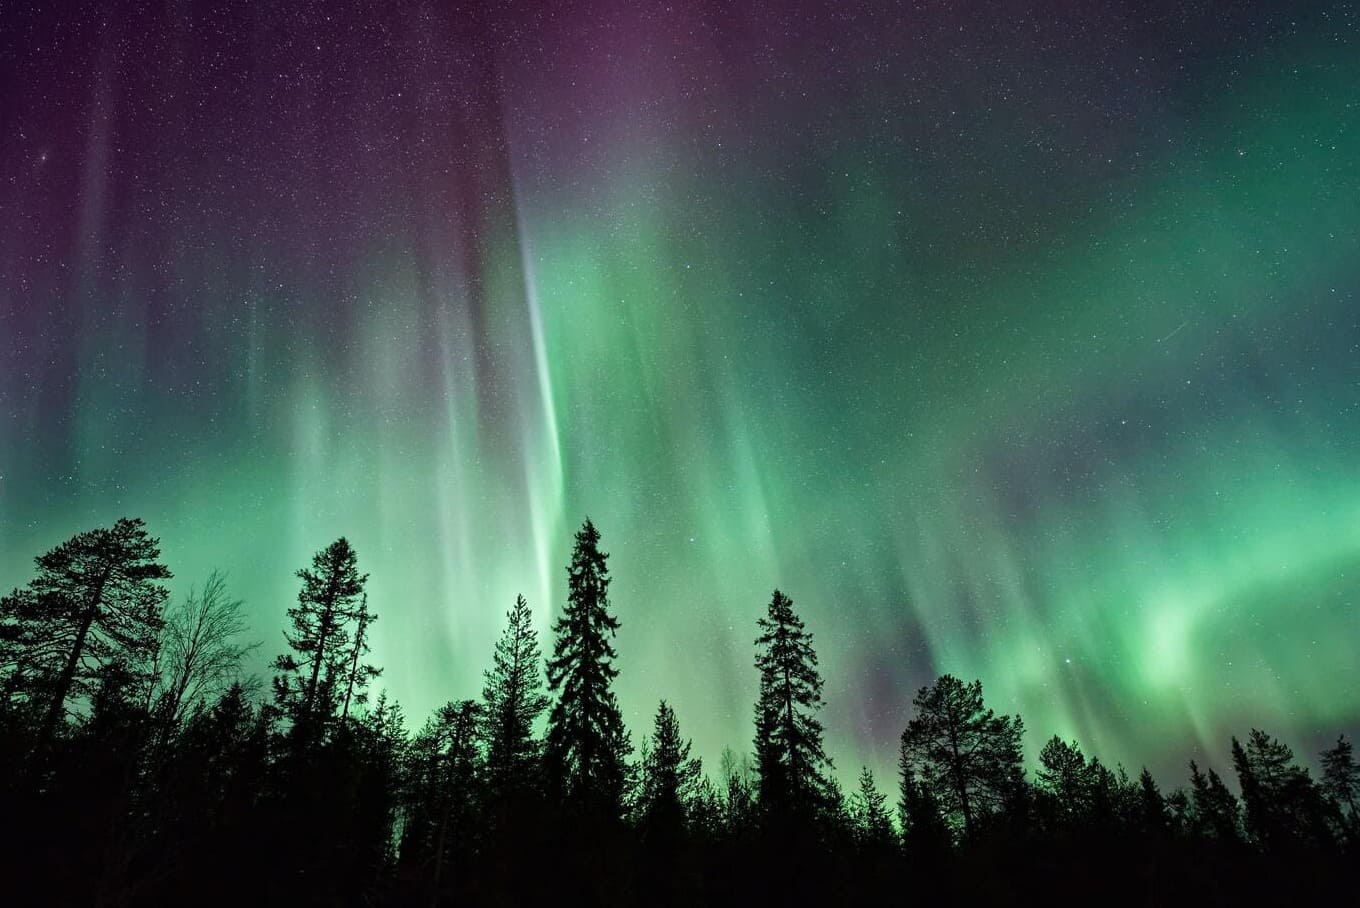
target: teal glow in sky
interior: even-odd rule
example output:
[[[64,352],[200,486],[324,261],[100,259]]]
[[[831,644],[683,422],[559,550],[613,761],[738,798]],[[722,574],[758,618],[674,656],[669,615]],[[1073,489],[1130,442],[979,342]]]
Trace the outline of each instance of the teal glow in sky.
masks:
[[[1057,732],[1104,758],[1175,774],[1203,746],[1216,764],[1230,735],[1259,725],[1307,750],[1360,721],[1360,67],[1354,12],[1340,3],[1185,12],[1180,4],[1000,5],[990,15],[837,3],[832,11],[687,2],[647,16],[623,2],[453,16],[431,6],[356,19],[317,11],[143,12],[60,21],[41,11],[5,14],[0,199],[0,584],[24,583],[32,556],[83,528],[136,514],[161,538],[178,593],[220,567],[263,638],[258,669],[279,650],[296,569],[338,535],[350,538],[367,573],[382,682],[414,717],[477,691],[507,607],[523,592],[543,630],[563,601],[571,532],[590,514],[612,556],[622,708],[636,735],[665,696],[705,757],[750,746],[755,622],[778,585],[814,634],[826,679],[828,750],[848,779],[863,762],[889,773],[914,690],[941,672],[982,679],[991,706],[1024,715],[1031,748]]]

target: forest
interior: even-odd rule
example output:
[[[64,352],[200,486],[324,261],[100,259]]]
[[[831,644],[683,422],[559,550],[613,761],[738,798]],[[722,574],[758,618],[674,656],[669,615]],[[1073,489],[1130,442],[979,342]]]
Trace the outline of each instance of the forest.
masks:
[[[567,595],[542,643],[523,596],[510,605],[479,691],[414,722],[380,688],[382,669],[369,660],[373,609],[355,548],[340,537],[297,571],[298,592],[267,684],[245,674],[255,642],[225,577],[215,573],[181,598],[171,598],[158,541],[137,518],[79,533],[35,559],[33,575],[0,600],[0,811],[5,822],[1,900],[8,904],[117,905],[252,904],[279,905],[879,905],[948,900],[978,903],[1090,899],[1125,904],[1300,902],[1355,890],[1360,837],[1360,768],[1345,737],[1319,755],[1316,776],[1283,741],[1255,728],[1225,743],[1235,779],[1188,762],[1185,779],[1169,781],[1104,763],[1055,735],[1030,762],[1022,751],[1023,720],[986,707],[981,683],[944,675],[918,691],[900,740],[897,779],[876,779],[866,768],[850,792],[841,788],[823,744],[822,681],[813,640],[789,597],[776,589],[754,624],[752,739],[725,753],[719,767],[703,767],[665,699],[647,729],[626,729],[613,689],[617,671],[608,559],[598,529],[586,519],[569,554]]]

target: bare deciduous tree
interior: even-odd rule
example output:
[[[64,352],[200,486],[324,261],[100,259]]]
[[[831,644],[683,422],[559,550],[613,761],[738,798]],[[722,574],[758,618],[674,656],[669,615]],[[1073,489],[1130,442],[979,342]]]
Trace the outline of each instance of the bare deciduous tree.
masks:
[[[261,644],[241,642],[248,626],[242,613],[243,601],[227,594],[225,574],[213,570],[200,589],[191,588],[186,597],[166,609],[164,630],[153,668],[156,681],[151,695],[152,705],[162,713],[168,726],[176,727],[192,704],[220,693],[237,677],[243,656]]]

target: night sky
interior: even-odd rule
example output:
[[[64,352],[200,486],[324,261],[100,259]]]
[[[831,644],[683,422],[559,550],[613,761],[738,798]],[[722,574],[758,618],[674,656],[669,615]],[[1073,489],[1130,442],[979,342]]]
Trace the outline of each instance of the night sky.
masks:
[[[751,746],[754,623],[779,585],[812,630],[826,679],[828,749],[847,778],[864,762],[888,774],[914,691],[942,671],[982,680],[990,705],[1025,717],[1030,755],[1052,733],[1076,737],[1087,751],[1180,780],[1191,755],[1221,767],[1229,736],[1259,725],[1303,750],[1360,724],[1360,25],[1350,4],[737,2],[59,4],[0,2],[0,587],[27,582],[33,556],[80,530],[137,515],[161,538],[177,595],[221,567],[264,641],[254,671],[283,649],[282,621],[310,555],[345,534],[367,571],[381,681],[417,723],[443,701],[476,695],[506,611],[522,591],[543,630],[563,602],[572,530],[589,514],[612,555],[622,708],[637,740],[664,695],[706,759]]]

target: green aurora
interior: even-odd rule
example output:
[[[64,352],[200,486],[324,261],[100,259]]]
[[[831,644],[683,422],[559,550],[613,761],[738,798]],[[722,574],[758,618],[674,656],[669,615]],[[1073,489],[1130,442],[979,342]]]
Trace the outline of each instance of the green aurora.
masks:
[[[255,619],[259,673],[277,651],[298,568],[339,534],[353,541],[369,581],[380,682],[418,719],[447,700],[475,695],[508,607],[523,592],[544,632],[563,599],[571,533],[588,513],[611,554],[622,708],[635,736],[664,696],[712,769],[723,746],[750,749],[755,622],[778,585],[812,630],[826,679],[828,750],[847,781],[862,763],[890,775],[914,690],[941,672],[982,679],[990,705],[1025,717],[1029,754],[1056,732],[1111,762],[1146,763],[1175,785],[1189,757],[1222,766],[1229,735],[1262,726],[1304,750],[1360,722],[1360,67],[1352,22],[1312,12],[1294,28],[1261,28],[1246,47],[1168,33],[1112,41],[1092,75],[1063,82],[1093,51],[1054,23],[1055,59],[930,89],[965,63],[907,52],[944,39],[870,37],[870,25],[843,25],[848,71],[789,95],[739,68],[727,43],[653,55],[653,37],[675,24],[625,21],[614,55],[584,56],[566,25],[552,65],[530,66],[502,53],[495,97],[470,106],[499,111],[495,140],[473,135],[475,175],[449,190],[440,156],[467,164],[456,130],[419,151],[377,145],[372,172],[338,163],[266,161],[241,218],[201,216],[192,153],[158,170],[127,157],[128,58],[93,51],[76,141],[20,103],[1,161],[15,177],[0,202],[36,212],[65,179],[75,201],[49,219],[73,238],[59,266],[37,257],[39,228],[0,228],[0,334],[21,340],[0,367],[0,583],[23,584],[33,556],[80,529],[136,514],[160,537],[178,594],[220,567]],[[395,122],[408,140],[440,105],[416,53],[374,76],[415,96],[356,126],[367,142]],[[327,131],[314,99],[311,118],[277,141],[300,143]],[[168,193],[167,213],[141,213],[147,185]],[[1179,41],[1192,44],[1189,76],[1164,61]],[[810,65],[793,43],[770,51],[783,68]],[[277,203],[302,212],[244,234]],[[291,197],[272,191],[292,166],[305,169]],[[709,64],[702,101],[678,90]]]

